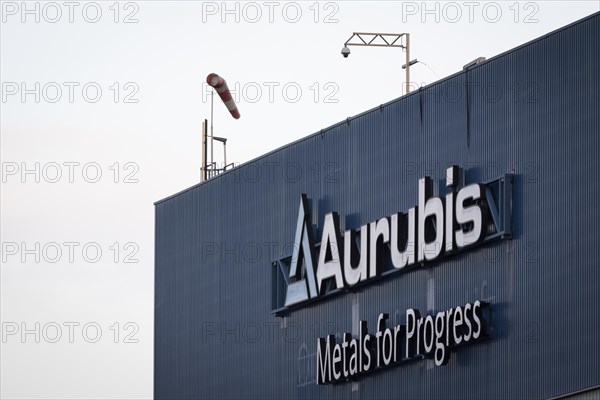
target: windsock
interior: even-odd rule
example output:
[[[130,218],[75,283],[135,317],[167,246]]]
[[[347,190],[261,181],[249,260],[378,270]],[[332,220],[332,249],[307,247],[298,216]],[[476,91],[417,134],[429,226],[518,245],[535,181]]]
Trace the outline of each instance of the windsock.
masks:
[[[210,86],[214,88],[218,94],[233,117],[233,118],[238,119],[241,117],[239,112],[225,80],[221,77],[214,73],[212,73],[207,76],[207,82]]]

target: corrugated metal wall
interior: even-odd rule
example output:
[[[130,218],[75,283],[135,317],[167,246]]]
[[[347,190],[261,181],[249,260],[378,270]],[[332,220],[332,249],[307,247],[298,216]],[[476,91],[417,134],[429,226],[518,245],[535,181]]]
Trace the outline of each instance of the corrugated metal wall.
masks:
[[[199,398],[549,398],[600,384],[600,201],[600,14],[594,15],[471,69],[268,154],[219,177],[156,204],[155,396],[160,399]],[[481,182],[510,173],[515,174],[513,240],[500,240],[360,289],[359,293],[336,296],[279,318],[271,315],[272,261],[291,255],[300,194],[306,192],[311,200],[312,219],[319,239],[324,215],[334,210],[340,214],[342,227],[348,229],[409,208],[418,202],[417,179],[427,173],[441,189],[447,164],[456,163],[466,170],[466,182]],[[418,361],[365,376],[355,382],[316,386],[316,337],[353,331],[353,316],[367,320],[372,333],[379,312],[389,312],[391,324],[402,322],[406,309],[441,310],[484,298],[492,303],[491,340],[454,351],[447,366],[434,368],[431,360]]]

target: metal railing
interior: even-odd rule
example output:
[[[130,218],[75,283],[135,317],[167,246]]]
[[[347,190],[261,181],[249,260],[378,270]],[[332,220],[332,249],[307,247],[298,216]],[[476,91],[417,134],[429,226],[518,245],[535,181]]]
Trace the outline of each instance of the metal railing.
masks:
[[[222,168],[219,168],[216,162],[211,162],[213,163],[208,163],[206,166],[206,175],[204,175],[204,170],[205,169],[201,168],[201,176],[206,176],[206,180],[213,178],[234,167],[234,163],[230,163],[225,165],[224,164]]]

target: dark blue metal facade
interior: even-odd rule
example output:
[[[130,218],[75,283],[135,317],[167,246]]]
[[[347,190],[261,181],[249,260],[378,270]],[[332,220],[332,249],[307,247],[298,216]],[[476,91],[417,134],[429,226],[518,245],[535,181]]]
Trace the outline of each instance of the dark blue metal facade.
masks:
[[[229,172],[156,203],[155,351],[154,386],[156,399],[237,398],[342,398],[549,398],[600,385],[600,14],[596,14],[436,83],[260,157]],[[416,205],[418,178],[428,174],[442,193],[447,165],[456,164],[464,169],[467,182],[485,182],[507,174],[514,174],[512,239],[495,241],[428,265],[295,310],[280,318],[272,314],[273,262],[291,254],[300,197],[305,192],[310,200],[315,237],[319,239],[325,213],[337,211],[346,230]],[[316,338],[352,331],[353,319],[366,319],[372,332],[379,312],[390,313],[390,323],[401,323],[407,308],[419,308],[422,312],[446,309],[479,299],[491,302],[490,339],[453,352],[447,366],[435,367],[426,359],[368,374],[355,381],[330,385],[316,385]]]

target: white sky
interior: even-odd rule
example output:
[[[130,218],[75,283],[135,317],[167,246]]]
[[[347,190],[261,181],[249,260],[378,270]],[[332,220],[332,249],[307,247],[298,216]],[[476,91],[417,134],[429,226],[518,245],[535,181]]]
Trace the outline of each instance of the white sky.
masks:
[[[512,2],[476,2],[470,16],[467,2],[427,3],[428,15],[423,2],[276,2],[271,17],[269,2],[227,3],[230,14],[224,14],[223,2],[157,1],[75,3],[70,21],[68,4],[27,2],[31,14],[24,13],[22,2],[3,2],[0,35],[0,79],[2,83],[0,110],[2,181],[0,193],[2,258],[0,274],[2,337],[0,344],[0,398],[152,398],[153,360],[153,267],[154,202],[199,182],[201,121],[211,113],[204,79],[211,71],[221,74],[238,93],[241,120],[233,120],[219,101],[215,101],[215,135],[228,137],[228,160],[241,163],[404,94],[403,50],[353,47],[348,60],[341,57],[340,48],[353,31],[411,32],[411,56],[427,63],[413,66],[411,80],[423,85],[461,70],[464,64],[482,55],[489,58],[599,10],[600,0],[590,1]],[[39,344],[34,333],[21,336],[23,328],[35,332],[39,322]],[[92,103],[97,86],[103,91],[97,102]],[[38,165],[39,183],[34,172],[23,175],[23,169],[35,170]],[[97,326],[103,331],[95,344],[87,342],[95,340]],[[126,95],[137,103],[123,102]],[[103,253],[95,263],[97,248]],[[31,90],[22,100],[22,89]],[[297,87],[302,93],[295,102]],[[126,17],[137,22],[123,23]]]

